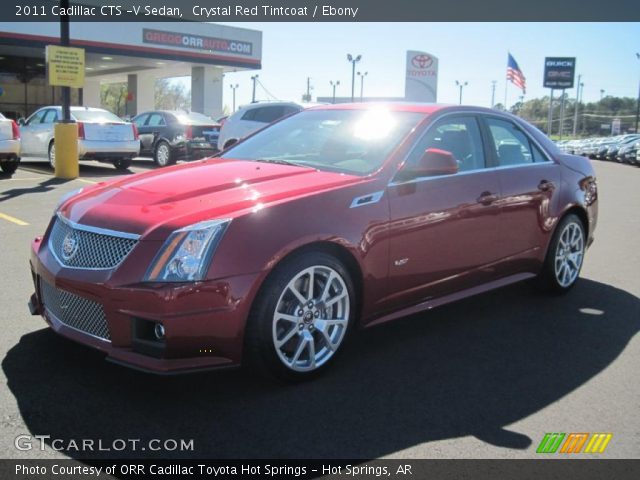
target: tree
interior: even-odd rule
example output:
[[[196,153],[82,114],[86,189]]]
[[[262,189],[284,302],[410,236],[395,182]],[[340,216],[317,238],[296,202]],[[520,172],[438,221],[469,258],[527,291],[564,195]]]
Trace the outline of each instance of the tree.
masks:
[[[104,108],[112,112],[116,115],[121,117],[127,114],[126,109],[126,104],[128,93],[128,86],[126,82],[119,83],[102,84],[100,93],[101,105]]]
[[[191,107],[191,96],[190,91],[183,84],[179,83],[171,82],[170,79],[164,78],[156,80],[155,88],[155,108],[169,110],[189,110]]]

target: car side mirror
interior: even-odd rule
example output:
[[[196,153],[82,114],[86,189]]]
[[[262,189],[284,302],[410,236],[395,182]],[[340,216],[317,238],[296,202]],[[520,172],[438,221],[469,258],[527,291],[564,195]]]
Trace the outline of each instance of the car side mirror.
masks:
[[[26,125],[26,121],[25,118],[22,117],[17,120],[18,125],[22,126]]]
[[[425,177],[445,175],[450,175],[458,173],[458,165],[456,160],[452,153],[448,151],[435,148],[428,148],[423,154],[416,165],[411,169],[411,173],[417,177]]]

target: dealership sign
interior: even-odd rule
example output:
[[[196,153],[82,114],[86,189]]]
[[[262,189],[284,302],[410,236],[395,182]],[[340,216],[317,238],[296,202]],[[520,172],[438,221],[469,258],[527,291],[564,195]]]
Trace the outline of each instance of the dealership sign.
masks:
[[[554,89],[569,89],[574,87],[574,83],[576,59],[575,57],[545,57],[544,82],[544,87]]]
[[[409,101],[428,102],[437,102],[437,96],[438,58],[426,52],[414,51],[407,51],[406,62],[405,100]]]
[[[143,42],[152,44],[186,48],[216,52],[220,52],[252,56],[253,46],[250,42],[210,37],[206,36],[150,29],[143,29]]]

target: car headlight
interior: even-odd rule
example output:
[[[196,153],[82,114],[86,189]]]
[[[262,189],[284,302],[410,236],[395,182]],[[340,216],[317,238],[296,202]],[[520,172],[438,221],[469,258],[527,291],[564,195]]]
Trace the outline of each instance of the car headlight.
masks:
[[[83,188],[79,188],[65,194],[60,198],[54,209],[54,213],[56,213],[63,204],[72,197],[79,194],[83,191]]]
[[[207,272],[211,259],[231,220],[227,219],[221,219],[197,223],[175,231],[168,238],[152,263],[150,268],[145,276],[145,281],[156,282],[185,282],[202,280]]]

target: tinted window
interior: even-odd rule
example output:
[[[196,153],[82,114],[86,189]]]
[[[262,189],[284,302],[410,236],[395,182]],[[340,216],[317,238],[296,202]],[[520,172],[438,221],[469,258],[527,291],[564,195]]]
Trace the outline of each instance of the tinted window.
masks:
[[[152,115],[151,113],[149,120],[147,124],[149,126],[163,126],[166,124],[162,115],[158,113],[153,113]]]
[[[241,118],[242,120],[246,120],[253,121],[255,117],[257,109],[250,109],[246,111]]]
[[[51,124],[57,121],[58,117],[57,112],[55,109],[48,109],[45,114],[42,120],[41,119],[41,123],[46,124]]]
[[[436,122],[419,141],[409,156],[408,163],[412,164],[417,162],[428,148],[436,148],[452,153],[458,164],[459,171],[465,171],[481,169],[485,167],[485,163],[482,140],[477,120],[473,117],[454,116],[445,118]]]
[[[266,123],[270,123],[284,116],[284,106],[267,106],[265,107],[257,108],[253,120],[259,122]]]
[[[145,125],[145,123],[149,116],[149,114],[143,114],[139,116],[138,116],[133,119],[133,124],[134,122],[137,127],[141,127]]]
[[[509,121],[493,118],[487,118],[487,124],[493,140],[498,166],[506,166],[521,165],[547,161],[546,157],[542,153],[531,141],[527,135],[513,123]]]
[[[35,113],[28,119],[27,124],[28,125],[33,125],[40,124],[45,115],[45,113],[48,111],[43,109]]]

